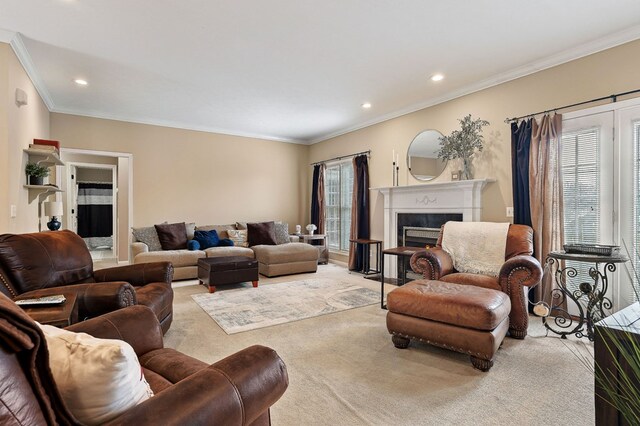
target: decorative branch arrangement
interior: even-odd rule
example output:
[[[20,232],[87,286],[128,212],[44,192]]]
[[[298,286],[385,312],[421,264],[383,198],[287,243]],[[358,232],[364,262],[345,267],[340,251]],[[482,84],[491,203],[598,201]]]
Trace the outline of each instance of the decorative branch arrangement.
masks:
[[[440,149],[438,152],[438,158],[445,160],[450,160],[460,158],[463,160],[463,168],[462,179],[471,179],[471,160],[476,151],[481,152],[483,148],[484,139],[482,133],[482,128],[490,124],[488,121],[480,119],[473,120],[470,114],[459,120],[461,126],[461,130],[455,130],[448,136],[444,136],[440,138]]]

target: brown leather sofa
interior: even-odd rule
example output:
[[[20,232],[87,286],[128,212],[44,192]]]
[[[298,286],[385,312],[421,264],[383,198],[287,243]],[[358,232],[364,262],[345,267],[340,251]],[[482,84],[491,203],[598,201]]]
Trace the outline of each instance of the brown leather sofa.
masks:
[[[527,289],[538,285],[542,277],[542,270],[540,264],[533,256],[533,231],[529,226],[511,224],[508,231],[505,253],[505,262],[502,266],[498,277],[476,274],[458,272],[454,269],[452,259],[441,247],[444,225],[442,228],[436,246],[427,250],[415,253],[410,260],[411,266],[414,271],[421,274],[426,279],[466,285],[470,285],[502,291],[509,296],[511,303],[511,311],[509,315],[509,333],[511,337],[522,339],[526,337],[528,325],[528,317],[526,293]]]
[[[289,383],[285,365],[274,351],[262,346],[251,346],[212,365],[207,364],[169,348],[163,348],[162,331],[154,313],[144,306],[132,306],[74,325],[67,330],[87,333],[100,338],[121,339],[131,344],[139,358],[146,378],[154,392],[154,396],[105,424],[115,425],[270,425],[269,408],[281,397]],[[0,295],[0,424],[31,425],[74,425],[79,424],[67,408],[58,391],[48,366],[48,353],[44,336],[39,328],[24,312],[5,296]]]
[[[88,249],[82,238],[69,230],[21,234],[8,234],[0,235],[0,292],[11,298],[38,297],[71,292],[76,293],[78,316],[81,320],[98,316],[105,313],[128,306],[139,304],[147,306],[156,314],[164,332],[169,329],[172,319],[173,291],[171,287],[173,268],[169,262],[163,262],[115,267],[93,271],[93,263]]]

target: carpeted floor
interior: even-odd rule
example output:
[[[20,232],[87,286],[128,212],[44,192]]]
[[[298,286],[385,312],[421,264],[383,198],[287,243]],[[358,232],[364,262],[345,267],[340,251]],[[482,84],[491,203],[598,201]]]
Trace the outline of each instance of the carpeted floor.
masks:
[[[192,294],[208,292],[194,281],[175,282],[174,321],[165,338],[165,344],[207,362],[214,362],[252,344],[260,344],[274,348],[287,364],[290,381],[289,389],[272,409],[273,425],[538,425],[542,424],[581,425],[594,423],[593,392],[593,377],[578,361],[570,350],[584,350],[585,342],[563,341],[556,337],[546,337],[538,318],[532,318],[529,337],[522,341],[507,338],[496,356],[494,367],[486,374],[471,368],[467,356],[428,346],[412,344],[408,350],[395,349],[385,326],[385,311],[374,305],[228,336],[191,298]],[[346,280],[360,286],[379,290],[379,284],[355,274],[351,275],[342,267],[331,264],[319,267],[318,273],[268,279],[261,276],[260,286],[301,279],[324,277]],[[251,291],[251,283],[227,288],[246,286]]]

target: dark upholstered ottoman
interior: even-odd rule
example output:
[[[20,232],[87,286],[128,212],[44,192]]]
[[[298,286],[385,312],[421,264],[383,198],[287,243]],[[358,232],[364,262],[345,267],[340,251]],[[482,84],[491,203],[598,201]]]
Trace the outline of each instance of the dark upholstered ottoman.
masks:
[[[475,368],[486,372],[492,367],[494,355],[500,346],[508,330],[509,324],[508,316],[511,308],[509,296],[500,291],[473,286],[430,280],[417,280],[389,292],[387,299],[387,327],[392,336],[392,341],[397,348],[408,348],[411,339],[416,339],[430,344],[470,355],[471,362]]]
[[[228,256],[224,257],[202,258],[198,260],[198,277],[201,284],[208,286],[210,293],[214,293],[217,285],[225,285],[251,281],[254,287],[257,287],[259,278],[257,261],[243,256]]]

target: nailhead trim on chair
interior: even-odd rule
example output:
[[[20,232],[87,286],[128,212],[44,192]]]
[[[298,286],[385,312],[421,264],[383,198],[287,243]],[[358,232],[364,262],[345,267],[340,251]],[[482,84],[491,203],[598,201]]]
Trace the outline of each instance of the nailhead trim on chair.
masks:
[[[11,294],[13,298],[16,298],[17,296],[13,290],[9,285],[4,276],[1,272],[0,275],[0,279],[5,287]]]
[[[126,306],[133,306],[134,304],[134,291],[128,288],[127,288],[122,291],[120,295],[120,299],[121,305]]]
[[[518,294],[518,298],[520,303],[525,305],[526,310],[526,305],[523,299],[523,294],[522,287],[525,287],[522,283],[528,279],[531,275],[531,272],[529,268],[520,266],[513,269],[509,274],[507,278],[507,294],[511,297],[512,285],[511,276],[520,270],[524,270],[528,272],[528,275],[517,283],[519,289]],[[528,328],[528,317],[526,321],[527,325],[523,330],[523,327],[511,327],[512,324],[510,322],[510,330],[514,330],[517,332],[514,336],[510,331],[513,337],[520,338],[524,338],[526,336]]]
[[[486,355],[455,347],[446,344],[438,343],[425,339],[396,332],[392,332],[393,335],[395,335],[410,339],[415,339],[420,341],[424,343],[427,343],[431,345],[440,347],[458,352],[478,357],[483,357]],[[483,359],[485,358],[480,358]]]

